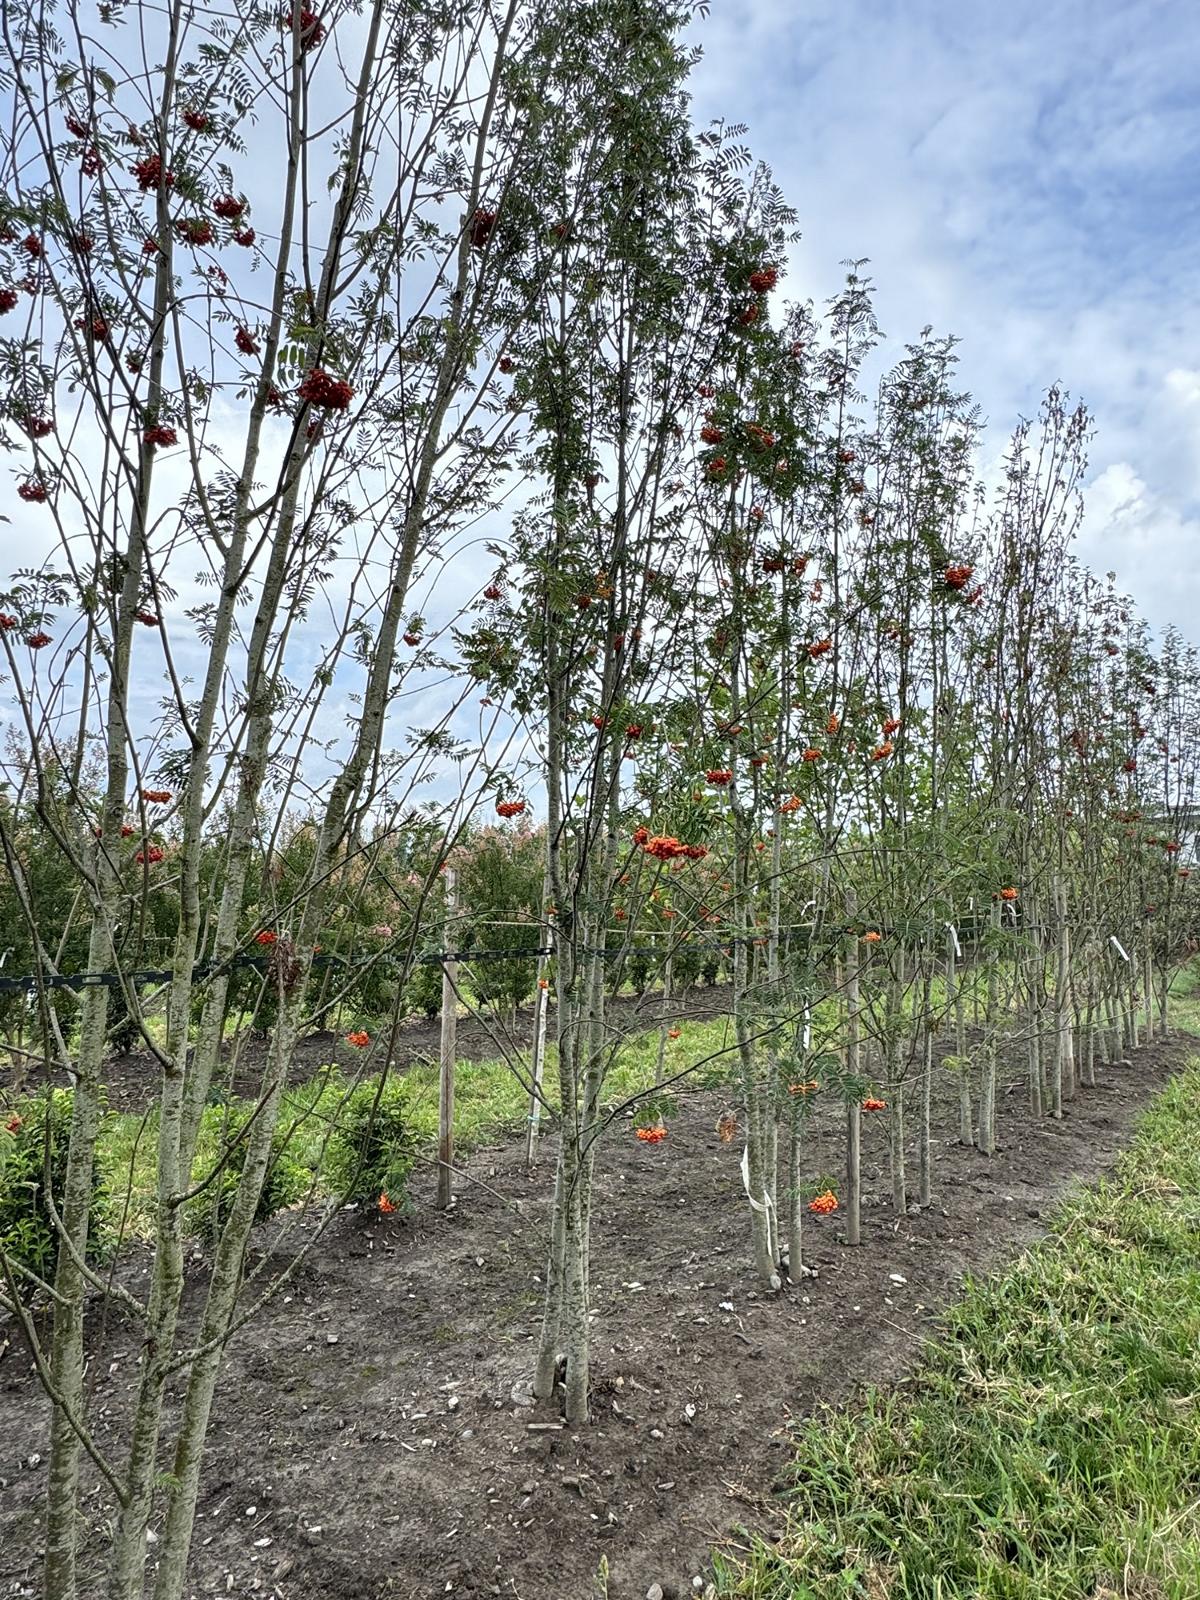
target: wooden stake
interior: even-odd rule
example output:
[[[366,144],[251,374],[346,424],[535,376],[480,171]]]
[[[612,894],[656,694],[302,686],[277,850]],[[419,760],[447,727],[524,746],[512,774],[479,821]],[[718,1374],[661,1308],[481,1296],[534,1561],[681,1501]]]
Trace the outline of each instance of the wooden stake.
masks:
[[[543,1085],[548,1009],[548,988],[542,987],[544,980],[544,959],[539,962],[531,1056],[531,1082],[530,1107],[527,1122],[525,1158],[527,1168],[532,1167],[536,1142],[539,1132]]]
[[[539,1133],[542,1102],[549,996],[548,984],[549,956],[539,956],[537,966],[537,984],[531,1052],[531,1088],[525,1147],[525,1159],[527,1170],[532,1167],[536,1143]],[[547,867],[543,889],[543,904],[550,904],[550,875]],[[549,944],[553,942],[553,918],[548,918],[549,925],[543,935]]]

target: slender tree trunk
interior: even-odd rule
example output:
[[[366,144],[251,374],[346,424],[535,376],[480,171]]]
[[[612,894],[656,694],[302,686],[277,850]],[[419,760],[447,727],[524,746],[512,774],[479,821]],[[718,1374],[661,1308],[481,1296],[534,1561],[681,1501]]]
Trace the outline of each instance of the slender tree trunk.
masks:
[[[439,1069],[439,1101],[438,1206],[445,1211],[454,1203],[454,1125],[457,1001],[457,963],[447,957],[443,962],[440,1031]],[[453,868],[447,867],[445,875],[446,943],[455,938],[454,926],[456,913],[455,876]]]
[[[889,1103],[889,1146],[893,1208],[899,1215],[907,1212],[907,1185],[904,1114],[904,1084],[897,1074],[890,1086]]]
[[[803,1216],[804,1210],[802,1168],[803,1120],[805,1113],[798,1104],[793,1110],[790,1129],[788,1171],[788,1218],[789,1222],[788,1273],[791,1281],[798,1282],[805,1274],[803,1259]]]
[[[664,976],[663,1014],[659,1029],[655,1079],[656,1088],[662,1085],[665,1075],[665,1061],[668,1031],[670,1020],[670,1009],[673,996],[673,952],[667,955]]]
[[[567,1160],[561,1152],[556,1167],[545,1288],[543,1298],[543,1314],[533,1378],[533,1393],[539,1400],[548,1401],[553,1395],[560,1349],[563,1317],[563,1290],[566,1273],[567,1190]]]
[[[1031,1028],[1026,1044],[1029,1110],[1032,1117],[1040,1119],[1043,1113],[1041,1055],[1037,1033]]]
[[[861,1073],[861,1052],[859,1015],[860,995],[860,959],[857,937],[853,929],[857,914],[857,900],[853,890],[848,890],[845,897],[846,917],[851,927],[846,958],[846,1072],[851,1088],[846,1101],[846,1150],[845,1223],[847,1246],[858,1246],[861,1242],[861,1104],[858,1089]]]
[[[565,1265],[563,1293],[563,1328],[567,1366],[564,1402],[564,1416],[569,1426],[581,1426],[587,1422],[590,1358],[589,1346],[586,1241],[582,1185],[578,1182],[572,1185],[567,1202]],[[576,1173],[581,1174],[583,1162],[576,1162]]]
[[[919,1203],[922,1208],[928,1208],[932,1202],[931,1109],[933,1073],[933,1033],[927,1023],[924,1031],[919,1158]]]
[[[1155,988],[1152,955],[1148,938],[1144,954],[1145,1038],[1147,1042],[1153,1041],[1155,1029]]]
[[[958,973],[959,946],[956,929],[949,928],[947,943],[947,999],[953,1010],[955,1022],[955,1053],[958,1064],[957,1071],[959,1118],[959,1144],[970,1146],[974,1144],[971,1074],[966,1049],[966,1031],[962,985]]]
[[[1052,902],[1057,926],[1054,1005],[1055,1035],[1051,1059],[1051,1114],[1057,1120],[1061,1120],[1063,1112],[1065,1070],[1069,1070],[1069,1062],[1065,1059],[1066,1031],[1066,1009],[1069,999],[1069,976],[1065,892],[1062,879],[1055,879]]]
[[[999,960],[997,947],[993,941],[987,966],[987,1036],[983,1042],[981,1053],[981,1080],[978,1148],[986,1155],[993,1155],[995,1147],[996,1032],[999,1026]],[[990,910],[990,926],[994,942],[1000,928],[1000,905],[995,903]]]
[[[291,1009],[281,995],[280,1020],[273,1039],[259,1111],[250,1123],[243,1171],[228,1220],[219,1239],[196,1346],[198,1353],[191,1366],[177,1439],[154,1600],[181,1600],[199,1492],[201,1466],[213,1398],[224,1353],[224,1342],[236,1311],[245,1253],[270,1159],[280,1103],[297,1040]]]

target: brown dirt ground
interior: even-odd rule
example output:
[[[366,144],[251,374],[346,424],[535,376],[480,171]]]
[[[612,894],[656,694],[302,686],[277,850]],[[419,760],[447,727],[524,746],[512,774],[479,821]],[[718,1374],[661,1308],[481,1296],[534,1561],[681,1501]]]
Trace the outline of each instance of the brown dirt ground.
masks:
[[[617,1125],[601,1153],[595,1205],[593,1423],[578,1433],[554,1427],[556,1412],[513,1402],[529,1372],[536,1334],[552,1149],[527,1176],[516,1140],[471,1156],[456,1209],[443,1216],[431,1207],[432,1178],[420,1179],[412,1218],[341,1214],[285,1293],[233,1340],[214,1412],[188,1591],[194,1598],[261,1595],[287,1600],[433,1600],[434,1595],[505,1596],[517,1600],[592,1600],[600,1559],[608,1559],[612,1600],[640,1597],[657,1581],[668,1600],[690,1594],[710,1544],[738,1524],[772,1530],[772,1484],[787,1458],[788,1423],[820,1403],[902,1372],[965,1274],[992,1269],[1039,1233],[1043,1216],[1075,1179],[1093,1179],[1111,1165],[1138,1113],[1196,1046],[1179,1039],[1141,1049],[1130,1065],[1100,1069],[1101,1085],[1068,1106],[1064,1121],[1029,1123],[1019,1081],[999,1097],[1000,1152],[990,1161],[952,1141],[957,1121],[948,1077],[938,1084],[934,1205],[898,1218],[890,1209],[885,1114],[864,1118],[864,1248],[846,1250],[838,1217],[811,1219],[806,1256],[819,1275],[774,1295],[757,1290],[747,1266],[748,1228],[739,1172],[740,1144],[718,1141],[719,1094],[688,1095],[661,1146],[635,1143],[630,1122]],[[27,1354],[11,1327],[0,1364],[0,1594],[36,1596],[47,1411]],[[136,1377],[136,1341],[113,1313],[89,1375],[100,1443],[111,1439]],[[834,1107],[812,1117],[809,1175],[835,1182],[841,1151]],[[107,1502],[89,1475],[86,1596],[100,1596]],[[276,1267],[297,1251],[312,1221],[299,1216],[260,1246]]]

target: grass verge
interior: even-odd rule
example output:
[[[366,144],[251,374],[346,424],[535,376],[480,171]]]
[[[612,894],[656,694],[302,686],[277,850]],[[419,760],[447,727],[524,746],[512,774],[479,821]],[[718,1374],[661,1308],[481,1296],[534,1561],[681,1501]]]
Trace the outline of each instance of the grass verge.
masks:
[[[717,1556],[718,1593],[748,1600],[1116,1600],[1195,1600],[1200,1594],[1200,1062],[1194,1061],[1153,1104],[1113,1179],[1064,1205],[1046,1239],[997,1279],[970,1285],[912,1378],[888,1393],[870,1392],[860,1410],[832,1409],[806,1422],[796,1434],[785,1535],[776,1547],[753,1543]]]

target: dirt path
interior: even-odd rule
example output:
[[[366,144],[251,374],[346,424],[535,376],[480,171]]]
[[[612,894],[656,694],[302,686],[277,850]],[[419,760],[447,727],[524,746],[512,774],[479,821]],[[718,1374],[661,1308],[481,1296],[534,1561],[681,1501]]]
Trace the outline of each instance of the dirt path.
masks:
[[[935,1200],[929,1211],[897,1218],[890,1209],[885,1116],[864,1119],[864,1249],[844,1249],[838,1217],[811,1219],[806,1254],[819,1275],[773,1297],[757,1290],[747,1268],[748,1234],[737,1143],[721,1144],[713,1127],[724,1102],[710,1092],[687,1098],[659,1147],[634,1142],[631,1123],[614,1129],[601,1157],[594,1208],[594,1423],[577,1434],[556,1426],[556,1413],[522,1403],[537,1329],[551,1150],[531,1178],[523,1171],[517,1142],[475,1153],[455,1212],[437,1215],[423,1178],[411,1220],[343,1214],[283,1297],[234,1340],[214,1413],[188,1593],[197,1598],[260,1594],[295,1600],[497,1595],[529,1600],[591,1600],[601,1558],[608,1560],[611,1600],[641,1597],[657,1582],[668,1600],[691,1594],[710,1542],[739,1522],[771,1530],[771,1483],[787,1459],[787,1421],[864,1380],[883,1380],[905,1369],[938,1307],[955,1296],[964,1272],[990,1269],[1036,1235],[1047,1210],[1075,1178],[1093,1179],[1111,1164],[1140,1110],[1196,1045],[1184,1039],[1144,1049],[1069,1107],[1063,1122],[1027,1123],[1018,1082],[1000,1096],[1000,1152],[990,1161],[952,1142],[957,1114],[949,1075],[938,1083]],[[10,1328],[0,1374],[0,1595],[35,1595],[47,1412],[27,1355]],[[114,1319],[90,1377],[101,1439],[125,1407],[136,1373],[136,1340]],[[837,1184],[840,1148],[834,1106],[814,1114],[808,1172]],[[98,1594],[105,1498],[96,1488],[86,1504],[95,1530],[87,1552]],[[308,1222],[293,1218],[275,1247],[274,1264],[296,1250]]]

